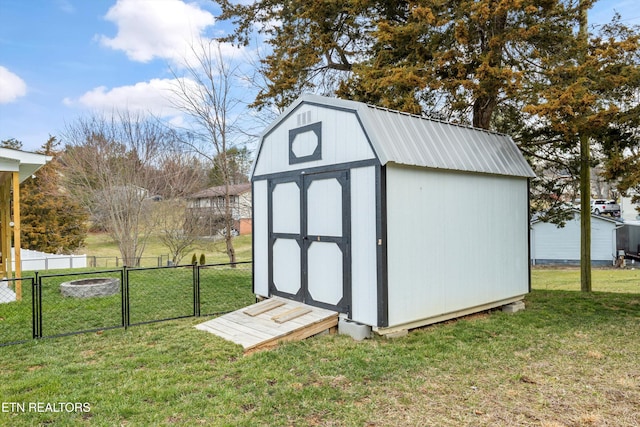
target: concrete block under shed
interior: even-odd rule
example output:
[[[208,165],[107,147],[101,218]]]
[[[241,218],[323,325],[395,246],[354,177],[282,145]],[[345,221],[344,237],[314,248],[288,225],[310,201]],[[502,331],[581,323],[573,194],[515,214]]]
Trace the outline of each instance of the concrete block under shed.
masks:
[[[372,330],[370,326],[355,322],[345,318],[340,318],[338,325],[338,334],[345,334],[351,336],[354,340],[361,341],[367,338],[371,337]]]
[[[517,312],[525,309],[525,306],[524,301],[520,300],[522,301],[517,301],[506,305],[502,307],[502,311],[506,313],[515,313]]]

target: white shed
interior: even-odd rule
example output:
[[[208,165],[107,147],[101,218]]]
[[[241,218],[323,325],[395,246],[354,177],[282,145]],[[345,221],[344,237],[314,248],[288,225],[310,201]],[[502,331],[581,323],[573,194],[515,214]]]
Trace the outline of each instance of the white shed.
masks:
[[[533,265],[558,264],[580,265],[580,210],[574,210],[572,219],[566,222],[565,227],[559,227],[555,224],[536,220],[532,221],[531,228],[531,259]],[[617,255],[616,238],[616,230],[623,225],[609,216],[591,215],[591,260],[593,265],[612,265],[615,261]]]
[[[252,171],[254,230],[253,234],[254,292],[261,297],[279,296],[338,311],[347,319],[367,325],[382,333],[416,327],[521,300],[529,290],[529,249],[528,178],[535,176],[513,141],[504,135],[384,109],[357,102],[304,94],[262,133]]]

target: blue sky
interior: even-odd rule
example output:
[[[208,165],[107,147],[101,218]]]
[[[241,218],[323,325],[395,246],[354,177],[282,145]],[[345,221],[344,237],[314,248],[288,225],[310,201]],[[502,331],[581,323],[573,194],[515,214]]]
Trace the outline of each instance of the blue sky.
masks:
[[[179,113],[171,107],[169,89],[173,76],[171,69],[178,70],[190,41],[223,33],[226,29],[213,18],[218,11],[214,2],[206,0],[0,0],[0,140],[14,138],[22,141],[26,150],[37,150],[51,135],[60,136],[66,124],[94,111],[126,108],[151,112],[170,120],[180,120]],[[635,0],[600,0],[591,12],[590,23],[607,22],[616,9],[627,24],[640,24],[640,11]],[[244,58],[251,57],[251,51],[243,51]]]

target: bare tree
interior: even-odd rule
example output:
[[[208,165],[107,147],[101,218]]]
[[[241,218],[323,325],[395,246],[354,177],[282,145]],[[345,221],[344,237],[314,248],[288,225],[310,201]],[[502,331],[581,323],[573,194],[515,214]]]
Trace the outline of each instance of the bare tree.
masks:
[[[190,139],[184,141],[213,162],[215,158],[217,168],[225,188],[224,217],[225,224],[224,233],[227,254],[231,263],[237,261],[233,245],[232,234],[233,220],[229,188],[231,184],[232,174],[228,152],[237,142],[238,130],[236,124],[237,115],[233,114],[241,107],[241,102],[232,96],[232,89],[238,75],[238,67],[232,60],[223,57],[221,45],[218,41],[201,42],[191,47],[192,59],[184,61],[183,75],[178,75],[178,71],[172,70],[177,83],[174,92],[174,106],[191,118]]]
[[[169,249],[172,263],[177,264],[194,248],[195,244],[198,240],[197,225],[197,218],[189,214],[186,201],[183,199],[162,200],[155,204],[153,212],[157,219],[156,222],[158,228],[160,241]]]
[[[170,182],[158,169],[168,158],[175,155],[175,136],[156,121],[128,112],[118,112],[108,117],[96,115],[78,120],[67,127],[63,136],[66,146],[62,159],[64,180],[68,191],[87,207],[95,221],[99,221],[117,243],[125,265],[133,266],[138,264],[148,238],[154,229],[151,205],[165,193]]]

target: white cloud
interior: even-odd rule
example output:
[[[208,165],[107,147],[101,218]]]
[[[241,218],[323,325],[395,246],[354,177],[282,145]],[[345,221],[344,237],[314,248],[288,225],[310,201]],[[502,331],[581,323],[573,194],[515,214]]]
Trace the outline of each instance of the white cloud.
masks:
[[[4,104],[13,102],[18,98],[26,95],[27,87],[26,83],[17,75],[13,73],[3,66],[0,66],[0,104]]]
[[[72,14],[76,11],[75,7],[71,4],[69,0],[56,0],[56,2],[55,2],[59,9],[68,14]]]
[[[151,114],[161,117],[173,117],[181,114],[173,105],[172,99],[176,100],[174,92],[177,82],[173,79],[153,79],[148,82],[140,82],[133,85],[116,87],[111,89],[102,86],[92,89],[76,99],[64,98],[64,104],[70,106],[78,105],[93,110],[110,112],[126,110],[143,114]]]
[[[187,4],[180,0],[118,0],[116,4],[110,8],[105,17],[109,21],[113,22],[118,28],[117,36],[110,38],[103,35],[98,38],[103,45],[116,50],[123,50],[132,61],[147,62],[155,58],[167,59],[179,64],[188,54],[190,45],[196,44],[207,27],[214,25],[215,19],[211,13],[201,9],[195,4]]]

